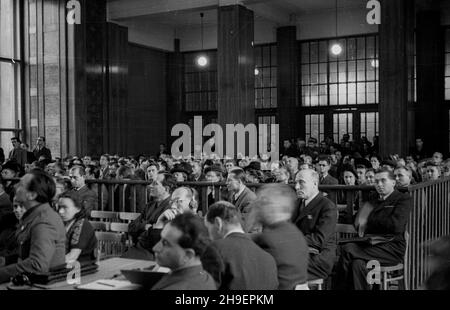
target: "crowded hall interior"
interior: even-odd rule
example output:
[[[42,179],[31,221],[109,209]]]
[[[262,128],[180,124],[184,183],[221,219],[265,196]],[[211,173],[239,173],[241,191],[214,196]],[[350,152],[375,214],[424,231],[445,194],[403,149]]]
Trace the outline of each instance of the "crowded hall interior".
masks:
[[[378,290],[450,290],[450,0],[23,0],[0,0],[0,290],[28,289],[143,290]]]

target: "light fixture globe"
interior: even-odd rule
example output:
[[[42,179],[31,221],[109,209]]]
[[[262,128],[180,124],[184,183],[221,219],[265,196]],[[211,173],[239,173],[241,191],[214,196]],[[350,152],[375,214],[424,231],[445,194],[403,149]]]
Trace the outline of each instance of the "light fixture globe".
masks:
[[[378,68],[379,66],[379,60],[377,59],[372,59],[371,62],[371,66],[374,68]]]
[[[208,59],[205,55],[201,55],[197,57],[196,62],[198,66],[203,67],[207,66],[208,64]]]
[[[254,72],[255,76],[259,75],[259,69],[257,68],[255,68]]]
[[[331,46],[330,50],[333,55],[338,56],[342,53],[343,50],[341,45],[339,43],[335,43]]]

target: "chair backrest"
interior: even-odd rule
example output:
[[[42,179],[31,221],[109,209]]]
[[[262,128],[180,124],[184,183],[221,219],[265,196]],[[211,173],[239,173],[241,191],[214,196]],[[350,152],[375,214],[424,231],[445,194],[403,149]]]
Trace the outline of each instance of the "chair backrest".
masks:
[[[118,214],[117,212],[105,211],[100,211],[94,210],[92,211],[91,212],[91,218],[95,219],[99,219],[102,221],[108,222],[112,222],[118,219]]]
[[[357,232],[354,226],[349,224],[339,224],[339,222],[336,226],[336,241],[338,242],[339,240],[351,238],[357,236]]]
[[[127,221],[129,224],[132,220],[133,221],[140,216],[140,213],[126,212],[120,212],[119,215],[119,219],[125,221]]]
[[[108,231],[109,229],[110,223],[106,222],[96,221],[90,221],[90,223],[94,229],[94,230],[99,231]]]
[[[115,232],[121,232],[128,233],[128,224],[126,223],[120,223],[112,222],[114,223],[110,223],[110,231]]]
[[[404,258],[404,262],[403,264],[404,268],[403,272],[404,280],[404,289],[407,290],[409,289],[408,284],[408,280],[407,276],[408,272],[407,271],[408,265],[409,263],[407,259],[408,257],[409,246],[410,240],[410,236],[407,230],[405,230],[404,237],[405,237],[406,245],[405,253]]]
[[[115,232],[104,232],[96,231],[95,234],[98,241],[97,254],[97,261],[111,257],[117,257],[122,255],[125,250],[125,243],[124,234]]]

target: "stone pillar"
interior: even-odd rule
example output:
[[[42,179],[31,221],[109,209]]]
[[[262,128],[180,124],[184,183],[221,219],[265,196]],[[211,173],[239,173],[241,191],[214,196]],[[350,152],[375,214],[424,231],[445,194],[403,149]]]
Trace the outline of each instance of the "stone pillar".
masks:
[[[444,68],[445,64],[444,53],[444,32],[440,24],[440,14],[439,1],[420,1],[417,10],[416,38],[417,92],[416,121],[416,136],[424,139],[426,147],[430,151],[437,151],[446,152],[448,148],[448,114],[444,106]]]
[[[255,81],[254,72],[255,67],[254,60],[253,40],[254,38],[254,17],[253,12],[240,5],[230,5],[218,7],[218,121],[224,130],[225,135],[225,125],[241,123],[245,126],[250,123],[255,123],[255,94],[254,85]],[[251,143],[256,143],[256,141],[251,141]]]
[[[277,78],[277,88],[278,110],[279,114],[278,123],[281,124],[280,129],[280,143],[282,144],[284,139],[291,139],[299,137],[301,125],[302,123],[304,128],[304,119],[300,120],[297,106],[298,102],[298,87],[297,83],[298,79],[298,44],[296,36],[296,25],[277,28],[277,63],[278,67]]]
[[[379,115],[380,119],[379,123],[380,133],[380,152],[382,156],[386,156],[390,154],[398,154],[404,156],[408,151],[408,135],[412,134],[408,129],[408,102],[413,98],[411,95],[413,90],[411,77],[413,62],[414,14],[414,5],[413,1],[407,0],[381,0],[381,25],[379,26],[380,46],[380,84],[379,88],[380,94]]]

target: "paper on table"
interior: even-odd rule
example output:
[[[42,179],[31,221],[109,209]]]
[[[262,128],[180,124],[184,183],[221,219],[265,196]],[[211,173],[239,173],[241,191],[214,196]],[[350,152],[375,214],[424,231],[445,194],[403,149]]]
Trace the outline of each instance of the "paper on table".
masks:
[[[110,290],[131,289],[139,286],[134,284],[129,281],[124,280],[106,279],[101,279],[93,282],[91,282],[87,284],[77,286],[77,289],[92,290]]]

